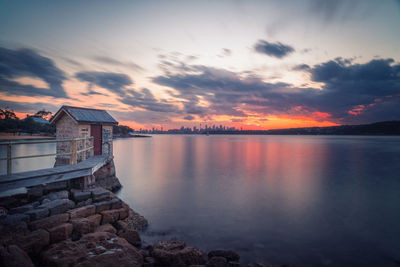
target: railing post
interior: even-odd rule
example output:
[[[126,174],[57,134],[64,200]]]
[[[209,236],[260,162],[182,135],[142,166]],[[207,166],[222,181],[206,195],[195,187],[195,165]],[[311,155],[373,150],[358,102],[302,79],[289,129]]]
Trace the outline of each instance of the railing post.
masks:
[[[94,153],[94,137],[91,137],[90,142],[91,149],[90,150],[90,157],[93,157]]]
[[[12,146],[10,142],[7,146],[7,175],[11,175],[12,171],[12,155],[11,157],[12,150]]]
[[[82,140],[83,144],[82,153],[82,161],[86,160],[86,152],[87,154],[86,147],[86,143],[87,139],[86,138]]]
[[[77,164],[77,140],[75,139],[74,138],[71,142],[71,154],[70,165],[74,165]]]

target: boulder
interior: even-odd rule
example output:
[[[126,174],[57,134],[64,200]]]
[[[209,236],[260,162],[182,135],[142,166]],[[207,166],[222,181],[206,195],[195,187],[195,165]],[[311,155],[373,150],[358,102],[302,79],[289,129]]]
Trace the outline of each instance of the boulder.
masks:
[[[110,191],[109,191],[105,189],[100,187],[96,187],[96,188],[90,190],[92,195],[92,198],[94,202],[99,202],[107,200],[110,200],[111,194],[110,196]]]
[[[14,225],[18,224],[22,222],[26,222],[27,224],[30,220],[30,218],[28,215],[22,214],[14,214],[12,215],[8,214],[5,218],[0,221],[0,224],[7,226],[8,225]]]
[[[131,229],[124,229],[118,232],[118,236],[119,236],[125,239],[131,244],[136,247],[141,247],[141,239],[139,234],[137,230]]]
[[[15,245],[9,245],[11,246],[4,247],[0,247],[0,266],[7,267],[34,267],[34,265],[32,262],[30,258],[22,249]]]
[[[100,225],[102,219],[102,215],[98,214],[93,215],[89,216],[86,218],[88,219],[94,223],[96,227]]]
[[[71,219],[71,222],[73,226],[73,232],[74,236],[79,238],[80,237],[85,234],[90,233],[95,231],[96,226],[94,222],[86,218],[74,218],[76,219]]]
[[[37,254],[41,252],[43,248],[50,244],[50,237],[49,233],[45,230],[41,229],[38,230],[34,231],[27,235],[19,238],[17,238],[16,242],[20,248],[24,250],[27,253],[35,253]]]
[[[72,199],[76,202],[86,201],[87,200],[91,198],[91,194],[93,194],[89,191],[72,191]]]
[[[228,267],[228,263],[226,258],[218,256],[217,256],[210,258],[206,265],[206,267]]]
[[[119,218],[121,220],[126,219],[129,215],[129,209],[121,208],[119,210],[118,208]]]
[[[111,200],[110,199],[111,209],[118,209],[122,208],[122,201],[120,199],[116,198]]]
[[[70,238],[73,231],[73,225],[69,223],[63,223],[63,224],[56,226],[48,230],[50,234],[50,242],[52,243],[56,243],[67,239]]]
[[[50,193],[46,196],[45,197],[51,200],[62,199],[69,199],[69,192],[67,190],[63,190],[63,191],[52,192]]]
[[[21,206],[10,209],[8,213],[11,214],[25,213],[26,212],[32,209],[33,209],[33,205],[29,204],[27,204],[22,206]]]
[[[46,203],[42,203],[38,208],[44,208],[49,210],[51,216],[53,215],[60,214],[65,212],[73,206],[76,204],[72,201],[68,199],[57,199]]]
[[[151,256],[156,260],[155,266],[176,267],[184,267],[192,265],[204,264],[204,253],[196,248],[188,246],[182,241],[163,241],[155,244],[151,252]]]
[[[97,232],[106,232],[110,233],[115,234],[117,233],[116,229],[110,224],[103,224],[105,225],[101,225],[94,231]]]
[[[62,213],[64,214],[60,214],[49,217],[32,222],[29,225],[30,230],[45,229],[47,230],[68,221],[70,217],[68,213]]]
[[[111,206],[111,205],[110,201],[104,201],[95,203],[94,204],[96,208],[96,213],[99,213],[106,210],[110,210]]]
[[[92,200],[90,197],[89,199],[88,199],[84,201],[79,202],[76,204],[76,208],[86,206],[91,205],[93,201]]]
[[[56,182],[47,184],[44,186],[44,190],[47,192],[53,191],[57,191],[65,189],[67,189],[68,185],[67,181],[62,181],[60,182]]]
[[[33,209],[26,212],[24,213],[29,216],[31,221],[33,221],[45,218],[49,216],[49,210],[45,208],[40,208],[36,209]]]
[[[113,223],[117,221],[119,218],[119,210],[109,210],[105,211],[102,211],[101,213],[102,217],[102,221],[101,224]]]
[[[6,208],[2,207],[0,207],[0,220],[6,218],[7,214],[8,214],[8,210]]]
[[[131,245],[124,239],[120,238],[113,234],[104,232],[98,232],[85,235],[79,241],[73,241],[67,240],[51,246],[42,254],[42,258],[43,266],[49,266],[53,267],[64,266],[132,266],[134,267],[143,265],[143,257],[138,252],[136,248]]]
[[[148,221],[144,217],[130,209],[128,206],[129,212],[129,214],[127,218],[122,221],[126,222],[128,225],[128,227],[136,229],[140,231],[141,230],[145,229],[148,225]]]
[[[71,219],[82,217],[87,217],[95,214],[95,211],[96,209],[94,205],[88,205],[90,206],[86,206],[78,208],[71,210],[68,211],[69,214]]]
[[[228,262],[232,261],[233,262],[238,262],[240,258],[239,254],[234,251],[230,250],[213,250],[208,253],[208,259],[210,259],[214,257],[222,257],[226,258]]]
[[[122,230],[128,228],[128,224],[125,222],[121,220],[117,221],[114,225],[117,229],[118,230]]]

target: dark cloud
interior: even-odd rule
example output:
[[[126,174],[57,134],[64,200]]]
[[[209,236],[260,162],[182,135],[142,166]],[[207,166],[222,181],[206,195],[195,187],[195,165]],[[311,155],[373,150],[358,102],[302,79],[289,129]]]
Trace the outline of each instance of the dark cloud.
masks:
[[[231,55],[232,55],[232,51],[230,49],[224,48],[223,48],[219,56],[220,57],[227,57]]]
[[[36,113],[37,111],[45,109],[50,111],[55,112],[57,111],[59,107],[55,105],[47,103],[40,102],[30,103],[18,102],[1,100],[0,98],[0,107],[3,108],[10,108],[17,112]]]
[[[295,49],[291,46],[283,44],[279,42],[274,43],[268,42],[264,40],[260,40],[255,44],[254,49],[259,53],[265,54],[272,57],[279,58],[279,59],[287,56],[291,53],[295,51]]]
[[[106,89],[121,96],[124,96],[126,92],[126,86],[132,85],[133,81],[126,74],[106,72],[80,72],[75,74],[75,77],[81,81],[88,82],[93,85],[97,85],[98,86]]]
[[[10,49],[0,47],[0,92],[4,92],[10,95],[44,96],[50,96],[62,98],[67,98],[67,95],[62,85],[64,80],[66,79],[64,72],[56,67],[54,63],[51,59],[39,55],[36,51],[29,49],[10,50]],[[29,77],[41,79],[48,84],[48,88],[40,88],[30,85],[24,85],[12,80],[20,77]]]
[[[140,72],[144,71],[144,69],[140,66],[137,64],[133,62],[123,62],[110,57],[102,56],[95,56],[94,59],[98,62],[113,65],[126,67],[130,68],[135,71]]]
[[[309,65],[305,64],[300,64],[295,66],[291,69],[293,70],[298,71],[309,71],[311,69]]]
[[[195,119],[195,117],[191,115],[188,115],[184,117],[185,120],[189,120],[190,121],[194,119]]]
[[[141,91],[129,90],[127,95],[119,100],[123,103],[135,107],[141,108],[148,111],[159,112],[179,112],[179,109],[174,105],[164,100],[159,100],[155,98],[151,91],[144,87]]]
[[[362,64],[356,64],[350,59],[339,58],[311,67],[305,64],[296,66],[298,70],[310,72],[312,80],[323,84],[322,90],[314,88],[303,87],[299,88],[285,83],[269,83],[256,76],[246,76],[225,70],[196,65],[185,65],[179,73],[168,72],[152,79],[155,83],[172,88],[171,95],[178,98],[185,99],[183,112],[187,114],[196,114],[203,118],[214,115],[228,115],[238,117],[246,117],[249,112],[265,115],[311,116],[318,120],[324,120],[328,119],[340,123],[361,123],[382,120],[400,118],[400,109],[395,107],[399,105],[400,93],[400,64],[395,64],[392,59],[378,59]],[[202,98],[210,104],[207,108],[198,104]],[[173,71],[177,72],[176,64]]]

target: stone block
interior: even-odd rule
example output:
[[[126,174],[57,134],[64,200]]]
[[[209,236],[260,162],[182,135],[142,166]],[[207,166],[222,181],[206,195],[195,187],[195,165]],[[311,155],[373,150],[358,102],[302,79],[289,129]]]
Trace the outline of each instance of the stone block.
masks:
[[[31,260],[29,256],[27,255],[25,251],[24,251],[16,245],[11,245],[7,247],[0,247],[0,265],[4,267],[15,267],[19,266],[28,267],[34,267],[34,265]]]
[[[72,194],[72,198],[75,202],[79,203],[78,202],[84,201],[91,198],[91,194],[93,194],[89,191],[73,191],[71,192]]]
[[[117,231],[116,230],[111,224],[103,224],[105,225],[101,225],[94,231],[97,232],[106,232],[114,234],[116,234]]]
[[[70,217],[71,216],[67,213],[63,213],[65,214],[60,214],[49,217],[32,222],[29,225],[30,230],[45,229],[47,230],[65,222],[69,221]]]
[[[124,208],[119,209],[117,210],[119,213],[119,219],[122,220],[128,217],[129,215],[129,210]]]
[[[25,252],[39,254],[43,249],[45,247],[50,244],[50,237],[49,233],[45,230],[41,229],[34,231],[27,235],[21,238],[17,241],[18,244]]]
[[[37,186],[29,188],[28,187],[27,192],[28,198],[33,199],[42,197],[44,192],[43,186]]]
[[[78,208],[71,210],[68,211],[69,214],[71,219],[82,217],[87,217],[95,214],[95,211],[96,209],[94,205],[88,205],[90,206],[86,206]]]
[[[63,213],[70,209],[70,208],[73,203],[73,207],[75,205],[74,202],[68,199],[57,199],[40,205],[39,208],[45,208],[49,210],[51,216],[54,215]]]
[[[60,190],[67,189],[68,185],[67,181],[63,181],[59,182],[56,182],[47,184],[44,186],[44,190],[48,192],[51,191],[56,191]]]
[[[102,216],[102,220],[101,224],[113,223],[117,221],[119,218],[119,210],[106,210],[108,211],[103,211],[101,212]]]
[[[80,237],[81,236],[88,233],[94,232],[94,231],[96,227],[95,223],[87,218],[74,218],[76,219],[72,219],[71,222],[73,226],[73,234]]]
[[[8,214],[5,218],[1,220],[0,224],[5,225],[16,225],[22,222],[28,223],[30,221],[30,217],[28,215],[22,214],[14,214],[12,215]]]
[[[140,247],[141,245],[141,239],[139,234],[137,230],[131,229],[124,229],[118,233],[118,237],[119,236],[125,239],[131,244],[136,247]]]
[[[94,204],[96,208],[96,213],[99,213],[103,211],[108,210],[111,208],[111,204],[110,201],[104,201],[95,203]]]
[[[116,198],[111,200],[110,199],[111,209],[118,209],[122,208],[122,201],[120,199]]]
[[[13,208],[9,210],[9,214],[12,214],[25,213],[25,212],[30,210],[34,208],[33,207],[31,204],[27,204],[25,205]]]
[[[96,188],[90,190],[92,194],[92,198],[94,202],[98,202],[108,200],[110,200],[111,196],[109,191],[100,187],[96,187]]]
[[[84,201],[79,202],[76,204],[76,208],[82,207],[85,206],[91,205],[93,201],[92,200],[90,197],[89,199],[88,199]]]
[[[128,224],[125,222],[120,220],[118,221],[114,224],[117,229],[118,230],[122,230],[128,227]]]
[[[94,223],[96,227],[100,225],[102,219],[102,215],[100,214],[97,214],[89,216],[86,218],[88,219]]]
[[[51,199],[49,200],[64,199],[69,199],[69,192],[66,190],[61,190],[63,191],[52,192],[47,195],[46,194],[46,198]]]
[[[29,216],[31,221],[33,221],[45,218],[49,216],[49,210],[45,208],[40,208],[36,209],[33,209],[26,212],[24,213]]]
[[[63,223],[63,224],[56,226],[48,230],[50,235],[50,242],[52,243],[56,243],[67,239],[71,237],[73,230],[73,225],[69,223]]]

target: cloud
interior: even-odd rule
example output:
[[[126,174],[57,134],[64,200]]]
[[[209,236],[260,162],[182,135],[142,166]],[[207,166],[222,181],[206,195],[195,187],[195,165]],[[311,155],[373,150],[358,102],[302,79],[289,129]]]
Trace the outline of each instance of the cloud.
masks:
[[[298,87],[285,83],[269,83],[254,75],[250,76],[243,76],[243,74],[201,65],[185,65],[179,72],[175,63],[174,70],[163,75],[151,78],[154,83],[172,88],[171,96],[185,100],[183,112],[187,114],[196,114],[205,118],[215,115],[223,115],[239,117],[244,117],[254,114],[261,116],[275,115],[280,116],[294,116],[311,117],[320,121],[328,119],[337,123],[361,123],[382,120],[400,118],[400,109],[394,107],[400,105],[400,64],[395,64],[392,59],[377,59],[361,64],[355,64],[352,59],[337,58],[311,67],[304,64],[294,67],[300,70],[309,72],[312,80],[323,84],[322,90],[306,87]],[[200,100],[208,102],[209,106],[200,105]],[[352,112],[356,108],[358,112]]]
[[[122,66],[127,67],[137,72],[141,72],[144,71],[144,68],[133,62],[123,62],[110,57],[102,56],[95,56],[94,59],[98,62],[107,64],[111,65]]]
[[[293,70],[298,71],[309,71],[311,69],[309,65],[305,64],[300,64],[295,66],[291,69]]]
[[[55,112],[57,111],[59,107],[55,105],[47,103],[39,102],[32,103],[18,102],[1,100],[0,98],[0,107],[3,108],[10,108],[17,112],[35,113],[36,112],[43,109]]]
[[[195,119],[195,117],[191,115],[188,115],[184,117],[185,120],[189,120],[190,121],[194,119]]]
[[[23,49],[13,50],[0,47],[0,92],[4,92],[9,95],[45,96],[51,96],[61,98],[66,98],[68,97],[62,85],[64,80],[66,79],[64,72],[55,66],[54,62],[49,58],[39,55],[36,51],[29,49]],[[22,77],[29,77],[41,79],[48,84],[48,88],[39,88],[32,85],[25,85],[13,80]]]
[[[295,51],[295,49],[291,46],[283,44],[279,42],[274,43],[268,42],[264,40],[260,40],[255,44],[254,48],[256,52],[280,59],[287,56],[291,53]]]
[[[82,72],[79,72],[74,75],[79,80],[85,82],[89,82],[90,84],[89,86],[93,84],[106,89],[121,96],[124,96],[126,92],[125,87],[133,84],[133,82],[129,76],[125,74],[108,72],[93,72],[86,71]]]
[[[221,57],[227,57],[231,55],[232,55],[232,51],[230,49],[224,48],[223,48],[221,52],[218,56]]]

